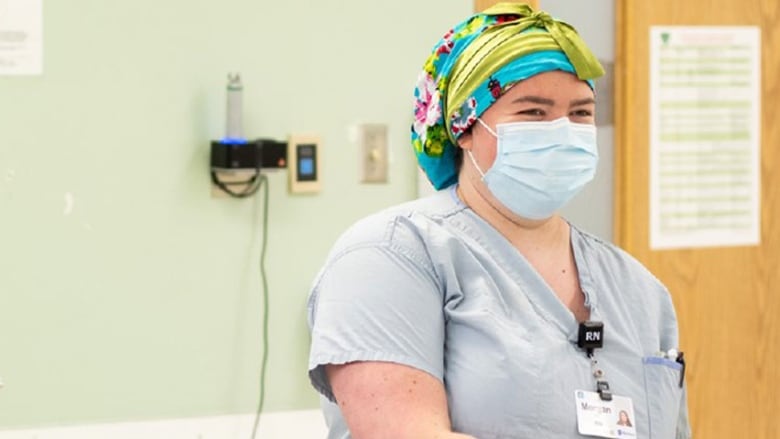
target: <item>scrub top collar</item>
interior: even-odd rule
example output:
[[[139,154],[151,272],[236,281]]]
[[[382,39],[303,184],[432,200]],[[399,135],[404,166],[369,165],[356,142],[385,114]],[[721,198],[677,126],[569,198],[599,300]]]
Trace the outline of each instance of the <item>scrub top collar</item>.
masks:
[[[573,343],[576,344],[579,330],[579,323],[571,312],[560,300],[552,289],[537,271],[513,245],[491,225],[478,215],[457,196],[457,183],[448,189],[454,202],[465,215],[451,217],[453,223],[463,231],[466,235],[480,244],[512,278],[526,294],[538,313]],[[598,292],[595,290],[590,268],[581,248],[583,243],[581,232],[568,221],[570,229],[570,241],[581,288],[585,296],[585,305],[590,309],[590,320],[601,320],[598,305]]]

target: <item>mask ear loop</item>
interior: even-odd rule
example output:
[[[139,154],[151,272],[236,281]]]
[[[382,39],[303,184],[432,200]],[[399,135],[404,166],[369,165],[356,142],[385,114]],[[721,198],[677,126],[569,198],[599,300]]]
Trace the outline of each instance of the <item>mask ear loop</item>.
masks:
[[[472,154],[471,149],[470,149],[466,151],[473,165],[479,173],[481,177],[483,181],[485,177],[485,173],[481,170]]]
[[[498,138],[498,136],[495,131],[488,126],[481,118],[477,118],[477,121],[489,132],[495,137]]]
[[[485,174],[481,169],[477,163],[470,148],[467,153],[472,163],[477,170],[481,176],[481,179],[484,180]],[[495,137],[498,138],[497,134],[480,118],[477,118],[477,122],[478,122],[489,132]]]

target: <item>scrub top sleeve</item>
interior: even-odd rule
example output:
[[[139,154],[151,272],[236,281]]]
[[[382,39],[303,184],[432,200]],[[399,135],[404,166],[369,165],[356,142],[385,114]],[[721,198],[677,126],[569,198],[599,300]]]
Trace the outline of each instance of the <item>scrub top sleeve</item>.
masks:
[[[363,361],[379,361],[399,363],[419,369],[443,380],[444,321],[442,297],[438,283],[428,259],[412,251],[386,243],[349,249],[333,257],[320,274],[311,293],[309,303],[309,320],[312,338],[309,362],[309,376],[313,386],[331,401],[335,400],[324,370],[326,365]]]

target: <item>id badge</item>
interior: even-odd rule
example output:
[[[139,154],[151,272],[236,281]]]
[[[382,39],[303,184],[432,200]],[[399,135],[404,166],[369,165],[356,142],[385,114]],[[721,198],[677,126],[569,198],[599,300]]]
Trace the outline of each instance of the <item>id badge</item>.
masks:
[[[609,438],[627,438],[636,437],[636,432],[634,412],[632,400],[628,397],[613,395],[612,400],[608,401],[602,400],[598,393],[589,391],[576,390],[575,397],[578,430],[581,435]]]

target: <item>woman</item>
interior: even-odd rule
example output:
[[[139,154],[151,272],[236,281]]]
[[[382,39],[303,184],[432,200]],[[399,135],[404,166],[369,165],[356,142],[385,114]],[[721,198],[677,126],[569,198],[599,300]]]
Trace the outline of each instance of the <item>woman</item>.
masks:
[[[418,83],[412,140],[420,165],[439,192],[429,197],[392,208],[359,221],[339,239],[314,284],[308,305],[312,339],[309,367],[312,384],[324,397],[324,409],[332,438],[576,438],[595,433],[594,417],[618,411],[612,404],[632,404],[637,438],[689,438],[680,364],[656,353],[677,348],[677,322],[668,291],[632,257],[569,224],[555,212],[593,177],[598,157],[595,140],[593,79],[603,73],[602,68],[573,28],[525,5],[502,3],[455,26],[434,48]],[[590,320],[604,323],[603,348],[580,349],[580,324]]]
[[[622,426],[632,427],[632,425],[629,417],[627,412],[625,410],[621,410],[619,413],[619,418],[617,424],[617,425]]]

